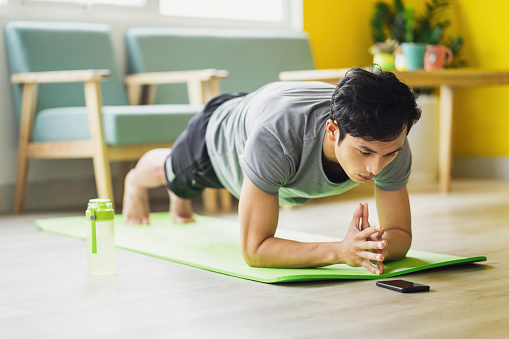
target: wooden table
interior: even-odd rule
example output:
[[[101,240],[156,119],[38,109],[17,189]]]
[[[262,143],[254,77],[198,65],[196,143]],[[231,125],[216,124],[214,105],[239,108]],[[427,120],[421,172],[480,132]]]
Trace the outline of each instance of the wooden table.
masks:
[[[509,84],[509,70],[458,69],[449,69],[445,70],[427,71],[422,70],[414,71],[394,72],[399,79],[411,87],[440,87],[439,150],[439,188],[441,192],[450,192],[451,188],[452,139],[453,104],[454,92],[454,88],[459,87],[466,87],[486,85]],[[308,80],[315,80],[327,82],[335,85],[346,73],[349,69],[327,69],[323,70],[289,71],[280,73],[280,79],[285,81]]]

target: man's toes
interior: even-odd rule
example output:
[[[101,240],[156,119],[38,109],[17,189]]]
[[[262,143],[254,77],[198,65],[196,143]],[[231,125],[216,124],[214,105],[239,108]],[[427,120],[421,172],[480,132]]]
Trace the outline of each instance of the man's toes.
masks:
[[[145,216],[141,217],[124,217],[125,223],[131,225],[144,225],[149,224],[149,218]]]
[[[174,222],[181,224],[186,223],[194,222],[196,220],[192,217],[186,217],[178,216],[174,216],[173,218]]]

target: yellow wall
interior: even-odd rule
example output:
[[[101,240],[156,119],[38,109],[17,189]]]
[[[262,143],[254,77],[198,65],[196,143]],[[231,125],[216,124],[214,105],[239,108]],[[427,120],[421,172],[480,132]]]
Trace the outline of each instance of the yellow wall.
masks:
[[[458,89],[455,102],[454,145],[455,154],[461,155],[502,156],[509,156],[509,89],[505,86],[491,86],[482,88]],[[456,0],[453,5],[455,15],[454,19],[460,33],[465,38],[464,54],[471,67],[494,68],[509,69],[509,22],[507,18],[509,11],[509,1],[503,0],[477,1],[473,0]]]
[[[353,1],[349,0],[304,0],[304,30],[310,34],[312,47],[314,52],[317,68],[339,68],[370,65],[373,57],[366,51],[372,43],[370,35],[370,20],[376,0]],[[509,88],[502,86],[481,87],[483,88],[456,89],[453,134],[453,154],[459,156],[509,156]],[[509,69],[509,22],[506,17],[509,12],[509,1],[501,0],[480,1],[476,0],[451,0],[450,14],[453,24],[448,33],[462,34],[465,42],[462,53],[470,67]],[[425,0],[406,0],[404,4],[415,4],[418,12],[422,11]]]
[[[304,30],[310,34],[311,42],[315,57],[316,67],[320,69],[327,68],[339,68],[350,67],[369,64],[373,57],[366,51],[371,42],[369,26],[370,14],[376,0],[355,1],[341,0],[304,0]]]

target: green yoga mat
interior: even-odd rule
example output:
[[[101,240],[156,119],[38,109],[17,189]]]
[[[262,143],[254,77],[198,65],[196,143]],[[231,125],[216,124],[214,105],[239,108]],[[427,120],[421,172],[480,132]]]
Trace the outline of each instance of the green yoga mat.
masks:
[[[240,247],[240,229],[237,222],[215,218],[196,215],[196,222],[187,224],[174,224],[167,213],[153,213],[151,217],[151,225],[126,225],[121,215],[115,216],[115,242],[117,247],[211,271],[246,279],[267,283],[337,279],[380,279],[447,265],[483,261],[487,260],[485,256],[464,257],[413,250],[409,251],[405,259],[385,264],[386,272],[382,275],[375,275],[361,267],[353,267],[343,264],[338,264],[320,268],[300,269],[281,269],[249,267],[242,258]],[[71,217],[35,220],[38,227],[45,231],[58,234],[82,239],[86,239],[86,221],[84,217]],[[279,229],[276,236],[301,241],[337,241],[338,239],[326,236]]]

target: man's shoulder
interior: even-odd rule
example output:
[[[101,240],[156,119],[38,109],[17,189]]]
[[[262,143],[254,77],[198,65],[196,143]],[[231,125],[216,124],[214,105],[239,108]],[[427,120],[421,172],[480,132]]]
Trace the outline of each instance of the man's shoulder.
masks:
[[[307,120],[310,113],[315,112],[318,114],[323,114],[330,109],[330,103],[332,95],[335,89],[333,85],[321,82],[313,81],[287,82],[281,81],[267,84],[254,93],[245,102],[255,115],[268,115],[267,118],[276,120],[282,118],[295,120],[302,119]]]
[[[275,81],[277,82],[272,82],[265,85],[260,88],[258,92],[279,92],[286,93],[294,91],[316,91],[317,89],[321,89],[325,91],[332,91],[336,88],[334,85],[323,82],[317,81]]]

